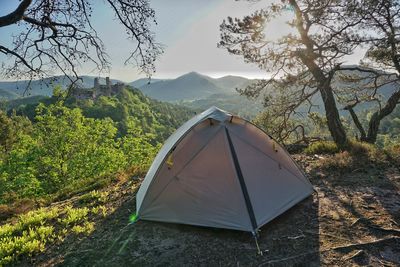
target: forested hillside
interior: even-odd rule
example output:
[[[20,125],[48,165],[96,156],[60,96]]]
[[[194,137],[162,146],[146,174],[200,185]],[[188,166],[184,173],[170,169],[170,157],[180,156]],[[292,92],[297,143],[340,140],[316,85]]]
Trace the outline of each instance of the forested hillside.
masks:
[[[135,166],[145,171],[160,143],[193,114],[191,110],[170,104],[158,102],[147,98],[137,90],[126,88],[118,95],[111,97],[101,97],[96,100],[77,100],[73,98],[65,98],[61,90],[55,90],[53,97],[40,100],[40,103],[23,105],[16,109],[8,111],[9,117],[3,110],[1,114],[1,139],[0,176],[1,182],[0,189],[1,203],[9,203],[26,197],[33,198],[47,195],[62,191],[67,185],[70,189],[79,187],[102,176],[107,175]]]

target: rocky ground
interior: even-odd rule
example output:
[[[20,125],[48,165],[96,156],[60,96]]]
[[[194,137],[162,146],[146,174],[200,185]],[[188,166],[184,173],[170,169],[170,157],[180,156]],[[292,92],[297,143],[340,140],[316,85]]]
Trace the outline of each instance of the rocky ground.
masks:
[[[295,159],[303,167],[315,188],[315,193],[261,229],[259,243],[264,255],[258,255],[254,240],[249,233],[172,224],[141,221],[129,225],[129,217],[135,210],[135,194],[140,183],[140,179],[135,179],[118,186],[118,190],[114,190],[107,205],[116,209],[110,216],[96,222],[96,230],[88,237],[70,238],[61,244],[50,247],[47,252],[32,259],[20,262],[20,265],[48,266],[52,265],[73,266],[321,266],[400,266],[400,171],[398,165],[390,163],[382,165],[363,163],[342,169],[325,168],[323,163],[326,157],[296,155]]]

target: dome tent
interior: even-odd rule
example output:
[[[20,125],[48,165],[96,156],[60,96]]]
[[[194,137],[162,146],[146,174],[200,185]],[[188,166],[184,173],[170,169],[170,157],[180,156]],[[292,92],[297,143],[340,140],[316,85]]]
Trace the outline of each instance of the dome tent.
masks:
[[[310,195],[313,191],[312,186],[288,153],[263,131],[251,123],[215,107],[212,107],[195,116],[184,124],[169,137],[155,158],[137,194],[136,201],[137,219],[176,223],[248,231],[254,234],[262,226]]]

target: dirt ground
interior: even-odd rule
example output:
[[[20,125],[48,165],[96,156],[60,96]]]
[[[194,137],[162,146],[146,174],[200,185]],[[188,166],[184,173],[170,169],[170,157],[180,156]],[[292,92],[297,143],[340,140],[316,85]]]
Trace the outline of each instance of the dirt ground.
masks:
[[[364,266],[400,266],[400,173],[399,166],[389,165],[383,167],[367,166],[344,173],[340,171],[319,169],[318,157],[294,156],[307,173],[317,192],[271,222],[261,228],[259,243],[264,255],[257,255],[255,243],[251,235],[244,232],[144,221],[129,225],[129,217],[135,210],[135,193],[139,184],[139,179],[131,181],[122,186],[119,193],[112,198],[109,204],[116,208],[114,213],[103,220],[96,222],[96,229],[90,236],[77,239],[67,239],[63,244],[51,247],[46,253],[20,265],[48,266],[52,265],[69,266]]]

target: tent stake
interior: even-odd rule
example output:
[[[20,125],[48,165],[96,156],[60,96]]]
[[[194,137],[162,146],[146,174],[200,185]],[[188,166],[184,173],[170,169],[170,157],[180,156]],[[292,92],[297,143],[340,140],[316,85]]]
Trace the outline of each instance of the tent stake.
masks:
[[[253,235],[257,249],[257,254],[261,256],[263,255],[262,251],[261,251],[258,243],[257,234],[255,233],[253,233]]]

